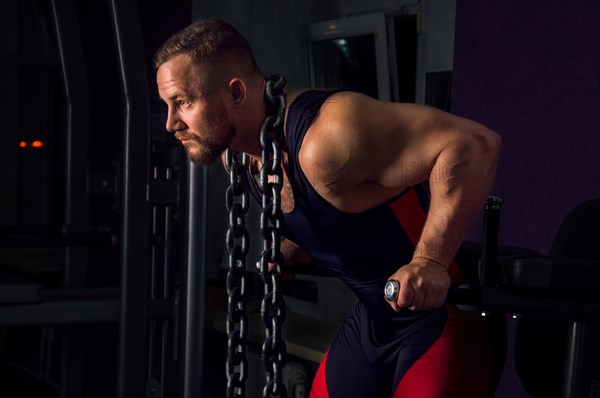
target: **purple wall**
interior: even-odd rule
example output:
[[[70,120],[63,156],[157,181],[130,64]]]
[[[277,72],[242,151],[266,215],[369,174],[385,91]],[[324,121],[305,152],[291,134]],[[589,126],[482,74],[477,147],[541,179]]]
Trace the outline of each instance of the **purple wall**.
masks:
[[[561,220],[570,209],[583,200],[600,196],[600,1],[592,0],[551,1],[545,0],[505,1],[491,0],[458,0],[457,9],[452,112],[479,121],[502,135],[503,145],[494,193],[503,197],[505,201],[501,219],[500,244],[531,248],[544,253],[548,251]],[[517,398],[528,397],[520,385],[513,363],[514,321],[509,319],[509,348],[506,368],[496,398]],[[479,240],[481,234],[478,222],[468,239]]]
[[[476,0],[459,0],[457,6],[453,92],[453,113],[477,120],[502,135],[503,145],[494,193],[506,199],[502,214],[500,244],[526,247],[546,253],[562,218],[577,203],[593,197],[600,197],[600,1],[592,0],[551,1],[543,0],[509,1]],[[480,228],[476,226],[469,239],[480,240]]]

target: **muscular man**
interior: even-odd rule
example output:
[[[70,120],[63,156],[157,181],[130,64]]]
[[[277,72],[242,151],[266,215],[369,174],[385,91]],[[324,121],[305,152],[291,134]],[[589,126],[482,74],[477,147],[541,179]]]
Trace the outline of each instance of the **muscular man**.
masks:
[[[361,398],[365,397],[480,398],[493,396],[487,324],[478,315],[443,305],[450,283],[459,283],[466,277],[455,260],[464,237],[487,198],[494,180],[500,137],[478,123],[425,106],[383,102],[354,92],[330,92],[304,89],[286,92],[287,105],[283,144],[284,189],[282,193],[283,233],[291,242],[283,250],[289,258],[304,255],[347,283],[360,299],[355,311],[345,320],[317,372],[310,397]],[[192,24],[166,41],[155,55],[159,95],[168,106],[167,130],[180,140],[192,161],[205,166],[216,161],[227,148],[249,154],[256,166],[260,161],[259,128],[266,114],[263,98],[265,80],[245,39],[232,26],[220,21],[205,20]],[[387,279],[396,279],[401,287],[396,301],[388,304],[381,293]],[[251,190],[258,195],[253,178],[249,175]]]

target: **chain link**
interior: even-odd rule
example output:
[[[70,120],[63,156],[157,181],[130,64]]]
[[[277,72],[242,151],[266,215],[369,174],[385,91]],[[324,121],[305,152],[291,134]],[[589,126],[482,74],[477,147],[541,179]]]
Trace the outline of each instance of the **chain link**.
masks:
[[[249,157],[245,154],[241,154],[228,150],[226,154],[226,166],[229,171],[230,184],[226,192],[226,205],[229,212],[229,227],[226,238],[226,244],[229,255],[229,271],[227,276],[228,308],[228,315],[226,325],[228,337],[227,368],[227,398],[243,398],[245,394],[245,384],[248,373],[248,366],[246,356],[246,341],[248,333],[248,321],[246,313],[246,256],[249,250],[249,234],[245,224],[245,216],[249,208],[249,195],[245,180],[245,174],[249,164]]]
[[[276,397],[287,398],[287,391],[285,386],[282,382],[282,372],[286,357],[286,345],[281,335],[281,329],[285,316],[285,302],[280,289],[281,272],[284,265],[284,259],[280,249],[281,235],[280,230],[282,221],[281,200],[281,191],[283,184],[283,175],[281,161],[281,147],[285,109],[285,99],[283,89],[286,82],[284,77],[280,75],[273,75],[266,81],[265,98],[267,109],[267,115],[261,127],[260,136],[260,141],[262,149],[262,166],[260,172],[260,185],[262,192],[262,209],[260,223],[261,231],[264,241],[263,251],[259,262],[261,276],[264,283],[264,295],[261,306],[261,313],[265,327],[265,340],[262,347],[262,358],[265,364],[266,376],[266,383],[262,393],[264,398]],[[275,264],[274,268],[269,271],[269,263]]]
[[[286,346],[281,334],[281,329],[285,316],[285,302],[279,287],[284,260],[280,250],[282,213],[281,208],[281,191],[283,184],[280,143],[283,135],[283,124],[285,113],[285,98],[283,92],[285,78],[280,75],[273,75],[266,81],[265,98],[267,113],[260,132],[260,141],[262,149],[262,166],[260,172],[260,185],[263,196],[260,224],[264,245],[259,262],[260,273],[264,283],[264,294],[261,306],[261,313],[265,326],[265,340],[262,347],[262,357],[265,364],[266,382],[263,392],[263,398],[287,398],[287,391],[282,381],[282,371],[286,357]],[[245,216],[249,209],[248,190],[244,179],[249,163],[249,156],[228,150],[226,154],[226,164],[230,177],[230,185],[226,192],[226,205],[229,212],[229,227],[226,239],[227,248],[229,255],[229,271],[227,277],[227,291],[229,296],[227,325],[228,343],[227,368],[227,398],[243,398],[245,394],[245,384],[248,374],[248,366],[246,356],[246,341],[248,333],[248,321],[246,313],[246,256],[249,250],[249,234],[245,224]],[[269,271],[269,263],[275,264],[275,268]]]

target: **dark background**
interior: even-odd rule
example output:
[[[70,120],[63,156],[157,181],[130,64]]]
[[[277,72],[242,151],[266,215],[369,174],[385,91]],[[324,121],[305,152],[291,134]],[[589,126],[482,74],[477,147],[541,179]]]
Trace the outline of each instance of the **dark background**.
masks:
[[[504,138],[494,193],[504,198],[499,243],[547,253],[562,218],[578,203],[600,195],[600,2],[593,0],[542,1],[457,0],[456,7],[442,0],[429,1],[427,11],[436,23],[455,23],[454,50],[450,112],[484,123]],[[4,233],[15,226],[46,233],[64,224],[64,99],[56,42],[51,24],[50,0],[11,0],[0,5],[3,18],[0,27],[0,116],[4,122],[0,132],[0,170],[3,186],[0,190],[0,229]],[[281,1],[141,0],[134,2],[138,11],[144,58],[140,72],[146,79],[150,115],[149,138],[153,145],[169,147],[174,142],[163,130],[164,107],[157,98],[151,55],[165,38],[198,16],[219,17],[235,24],[248,38],[265,73],[286,72],[291,86],[306,85],[306,61],[301,33],[307,23],[378,9],[395,9],[407,2],[383,0],[376,2],[350,0],[326,1],[298,0]],[[114,190],[119,181],[122,165],[123,98],[109,9],[110,1],[68,1],[79,24],[85,74],[77,83],[88,91],[89,133],[84,151],[75,154],[75,160],[87,166],[77,169],[86,177],[81,193],[87,198],[82,210],[90,224],[106,224],[112,230],[119,230],[120,200]],[[117,325],[106,323],[71,327],[15,326],[2,329],[0,396],[9,398],[24,397],[70,396],[56,381],[69,379],[86,398],[113,396],[117,379],[116,369],[119,332]],[[42,280],[45,288],[65,287],[61,266],[65,254],[53,248],[2,251],[2,267],[12,268],[18,255],[21,276]],[[91,248],[86,255],[86,273],[76,274],[70,285],[89,288],[113,286],[120,282],[118,247]],[[212,365],[205,368],[206,385],[224,382],[224,335],[211,331],[207,336],[206,356]],[[497,398],[527,397],[514,373],[509,345],[507,365]],[[62,380],[57,360],[72,355],[85,357],[81,367]],[[40,139],[46,144],[42,149],[16,149],[20,142]],[[59,352],[59,339],[67,339],[77,352]],[[480,240],[480,222],[476,223],[468,240]],[[222,191],[210,191],[214,201],[222,201]],[[94,183],[108,180],[109,191]],[[509,322],[509,343],[511,339],[515,320]],[[22,368],[36,369],[33,376]],[[39,363],[42,357],[50,366]]]

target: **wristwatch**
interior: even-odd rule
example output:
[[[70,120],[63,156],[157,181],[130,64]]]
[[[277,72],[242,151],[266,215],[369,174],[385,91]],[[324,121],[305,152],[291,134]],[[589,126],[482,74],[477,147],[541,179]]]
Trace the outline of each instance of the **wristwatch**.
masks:
[[[391,279],[386,282],[386,283],[384,287],[384,296],[387,301],[390,301],[395,302],[398,296],[399,290],[400,288],[399,283],[395,280]]]

